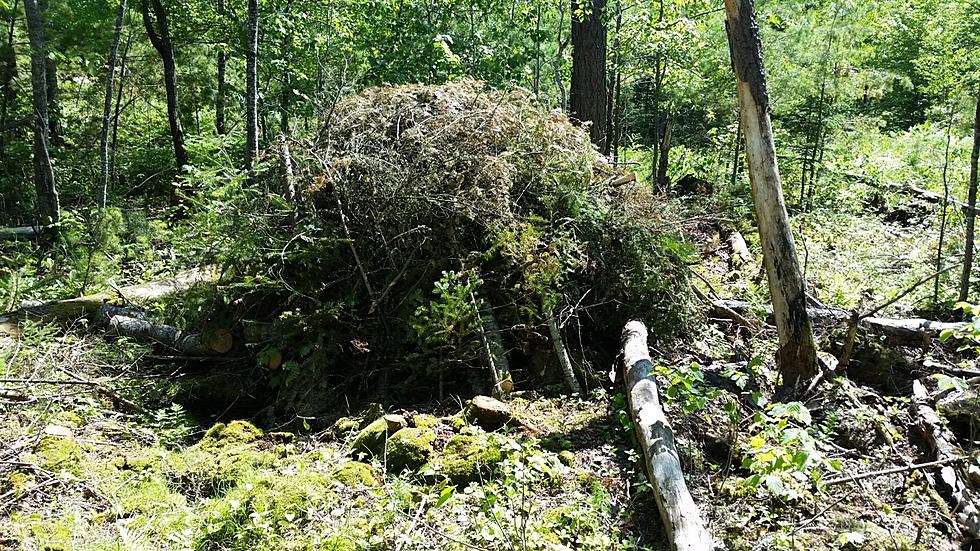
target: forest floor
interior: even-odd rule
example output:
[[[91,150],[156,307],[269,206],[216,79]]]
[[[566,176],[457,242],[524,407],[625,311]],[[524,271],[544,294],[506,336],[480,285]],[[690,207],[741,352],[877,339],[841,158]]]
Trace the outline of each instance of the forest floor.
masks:
[[[0,549],[547,549],[666,549],[651,486],[644,481],[621,392],[612,387],[569,398],[557,390],[519,393],[509,404],[515,424],[482,428],[465,414],[465,398],[404,408],[368,404],[326,419],[304,419],[302,430],[252,426],[234,401],[207,408],[207,398],[185,400],[187,387],[206,381],[212,362],[162,363],[152,349],[122,339],[107,341],[79,326],[67,329],[28,324],[17,338],[0,336],[0,374],[8,391],[0,399]],[[826,380],[799,402],[766,407],[772,391],[774,331],[754,331],[718,321],[654,356],[668,416],[673,422],[688,482],[720,549],[958,549],[964,539],[947,506],[919,469],[826,486],[828,479],[930,460],[909,410],[911,378],[923,378],[934,392],[949,392],[954,371],[975,366],[943,347],[893,350],[867,341],[850,370],[851,380]],[[888,213],[854,214],[839,212],[797,216],[793,224],[805,227],[807,272],[819,300],[842,307],[877,304],[931,270],[928,244],[936,230],[926,223],[888,222]],[[685,231],[698,250],[705,292],[761,303],[763,275],[754,259],[734,269],[727,237],[732,229],[741,229],[753,249],[752,231],[701,215],[685,222]],[[404,438],[368,453],[372,431],[389,422],[405,423]],[[889,313],[900,316],[916,311],[916,301],[899,302]],[[822,347],[831,350],[835,335],[820,334]],[[961,447],[973,449],[968,427]]]

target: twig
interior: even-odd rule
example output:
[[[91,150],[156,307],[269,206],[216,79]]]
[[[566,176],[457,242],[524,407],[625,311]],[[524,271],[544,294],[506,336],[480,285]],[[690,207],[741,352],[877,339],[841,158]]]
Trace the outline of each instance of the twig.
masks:
[[[0,378],[0,383],[13,384],[36,384],[59,385],[74,385],[97,386],[101,384],[101,383],[95,381],[79,380],[65,380],[43,379],[29,379],[7,378]]]
[[[892,468],[869,472],[837,478],[826,482],[826,486],[831,486],[848,482],[852,482],[874,477],[904,472],[908,472],[951,464],[960,462],[970,459],[967,457],[958,456],[941,460]]]

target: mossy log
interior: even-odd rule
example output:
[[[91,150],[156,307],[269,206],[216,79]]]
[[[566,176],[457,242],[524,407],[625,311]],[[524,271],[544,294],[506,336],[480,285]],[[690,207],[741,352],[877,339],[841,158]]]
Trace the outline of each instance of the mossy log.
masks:
[[[954,436],[943,424],[941,419],[929,402],[928,395],[922,381],[916,380],[913,384],[912,414],[922,435],[934,454],[937,461],[951,461],[963,455],[959,450]],[[980,511],[975,503],[977,498],[965,485],[958,475],[953,464],[945,464],[937,475],[926,475],[930,481],[949,503],[960,526],[973,538],[980,538]]]
[[[652,372],[652,365],[647,344],[647,329],[640,321],[630,321],[623,330],[623,357],[624,379],[631,416],[639,443],[643,453],[645,470],[653,488],[654,494],[672,549],[680,551],[710,551],[713,547],[712,539],[705,526],[698,508],[685,483],[678,453],[674,444],[673,431],[660,403],[657,384]]]
[[[966,324],[954,322],[942,322],[918,318],[899,319],[893,318],[867,317],[860,320],[860,326],[871,333],[888,337],[891,344],[899,345],[920,346],[947,330],[955,331],[963,328]],[[730,318],[729,311],[746,316],[760,310],[765,314],[767,322],[772,322],[772,308],[767,306],[760,309],[746,302],[730,300],[712,301],[713,314],[719,317]],[[851,317],[851,313],[843,309],[808,307],[809,317],[815,325],[832,325],[846,323]]]

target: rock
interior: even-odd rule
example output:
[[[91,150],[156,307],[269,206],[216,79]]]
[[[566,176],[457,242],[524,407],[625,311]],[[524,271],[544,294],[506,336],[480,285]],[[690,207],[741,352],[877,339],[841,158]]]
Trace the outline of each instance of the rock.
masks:
[[[433,443],[437,437],[431,429],[414,427],[402,429],[397,432],[388,439],[385,451],[385,464],[389,472],[400,472],[406,470],[416,470],[429,461],[433,453]]]
[[[454,436],[448,441],[442,454],[437,457],[422,468],[423,477],[430,482],[435,482],[444,478],[457,485],[462,486],[488,475],[494,470],[503,457],[500,445],[490,434],[480,435],[460,435]]]
[[[477,421],[475,422],[487,430],[495,430],[514,420],[508,405],[496,399],[486,396],[475,396],[466,408],[465,417],[468,419]]]
[[[386,415],[372,422],[355,436],[351,447],[354,452],[367,452],[379,456],[383,454],[385,443],[391,435],[408,426],[406,419],[400,415]]]
[[[374,487],[379,485],[379,478],[377,473],[373,467],[365,463],[354,461],[348,461],[334,471],[331,476],[339,482],[347,486],[370,486]]]
[[[361,423],[356,419],[349,417],[341,417],[335,421],[329,430],[330,434],[337,438],[345,438],[358,431],[360,428]]]
[[[937,402],[937,411],[951,423],[968,427],[973,426],[975,429],[980,422],[980,393],[976,387],[972,386],[966,390],[956,391],[943,398]]]
[[[851,449],[866,453],[882,444],[882,440],[875,428],[875,422],[876,414],[867,407],[849,409],[841,412],[835,427],[836,436],[835,441],[844,448]]]
[[[414,415],[412,419],[412,426],[419,428],[431,428],[441,424],[441,419],[429,414],[419,413]]]
[[[263,432],[247,421],[237,420],[227,424],[223,423],[217,423],[207,431],[200,443],[202,448],[208,448],[234,446],[250,444],[263,437]]]
[[[558,453],[558,459],[565,465],[569,467],[573,467],[576,462],[576,458],[573,452],[565,450]]]

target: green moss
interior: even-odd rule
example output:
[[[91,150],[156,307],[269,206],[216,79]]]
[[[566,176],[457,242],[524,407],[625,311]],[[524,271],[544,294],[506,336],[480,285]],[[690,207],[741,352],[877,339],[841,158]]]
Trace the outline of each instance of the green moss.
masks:
[[[431,458],[433,451],[433,443],[437,437],[431,429],[423,428],[407,428],[398,431],[388,439],[385,458],[388,471],[399,472],[406,469],[415,470],[422,466]]]
[[[449,479],[453,484],[464,485],[490,473],[502,459],[502,453],[500,445],[497,440],[485,434],[480,435],[458,435],[453,437],[448,441],[442,454],[423,467],[422,472],[427,480],[434,481],[444,478]]]
[[[462,414],[459,414],[448,418],[448,423],[455,431],[459,432],[465,427],[469,426],[469,424]]]
[[[413,419],[415,428],[426,429],[432,428],[440,424],[441,420],[433,415],[421,413],[415,415]]]
[[[78,428],[85,425],[84,419],[76,412],[64,411],[57,414],[53,417],[52,422],[57,424],[66,426],[72,428]]]
[[[36,451],[41,467],[55,472],[66,471],[76,475],[82,475],[81,466],[84,456],[80,447],[71,439],[58,436],[46,436],[41,439]]]
[[[141,472],[157,468],[160,464],[161,460],[161,456],[157,455],[144,455],[140,456],[127,456],[114,458],[111,462],[112,466],[120,470],[127,470],[137,472]]]
[[[331,477],[347,486],[369,486],[373,487],[379,485],[377,472],[368,464],[356,461],[350,461],[345,463],[331,474]]]
[[[228,424],[218,423],[209,429],[200,443],[201,447],[219,447],[249,444],[257,440],[263,436],[263,432],[252,424],[241,420],[236,420]]]
[[[576,462],[576,458],[573,452],[566,450],[558,453],[558,459],[565,465],[569,467],[573,467]]]
[[[21,472],[13,472],[8,476],[7,485],[5,486],[4,493],[8,491],[13,493],[17,497],[21,496],[29,488],[33,485],[35,478],[33,475]]]
[[[312,521],[311,512],[324,509],[336,499],[330,488],[330,478],[319,472],[298,464],[292,464],[288,476],[277,472],[250,472],[221,499],[211,500],[200,514],[204,521],[199,525],[193,547],[197,549],[268,549],[281,548],[285,542],[299,543],[307,537]]]
[[[330,432],[334,437],[343,438],[359,430],[360,426],[360,422],[356,419],[349,417],[340,417],[331,427]]]
[[[379,418],[373,421],[356,435],[351,446],[352,450],[356,452],[367,452],[379,456],[384,452],[385,443],[388,438],[398,430],[406,425],[405,419],[400,416],[390,415]]]

